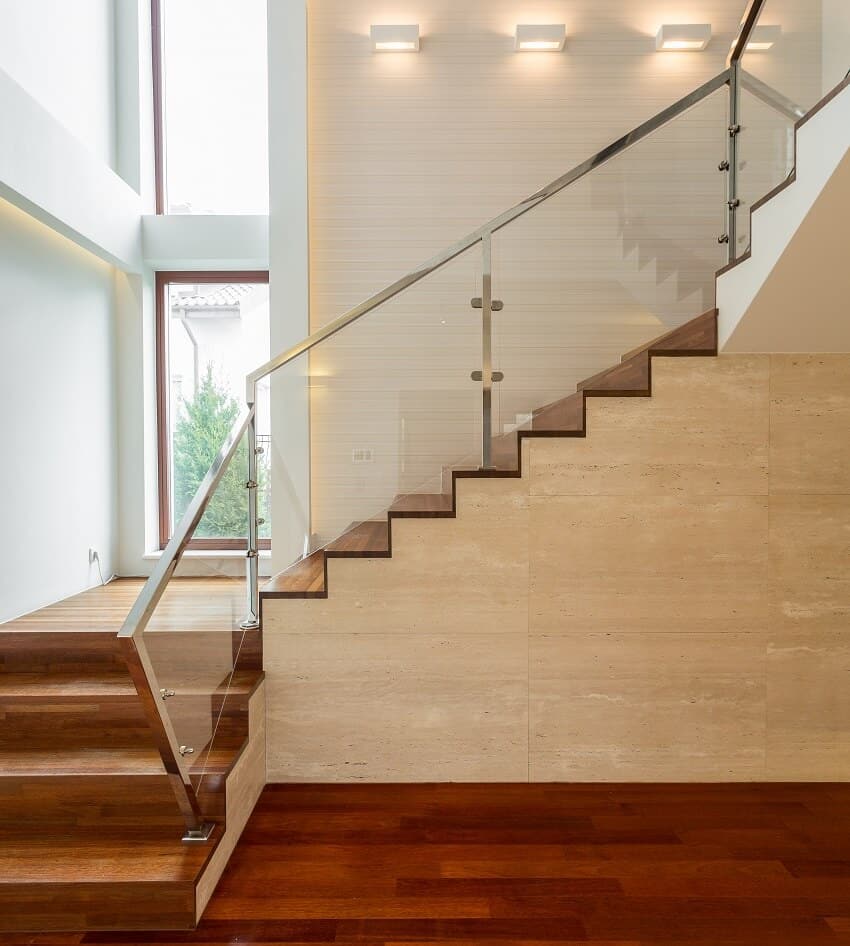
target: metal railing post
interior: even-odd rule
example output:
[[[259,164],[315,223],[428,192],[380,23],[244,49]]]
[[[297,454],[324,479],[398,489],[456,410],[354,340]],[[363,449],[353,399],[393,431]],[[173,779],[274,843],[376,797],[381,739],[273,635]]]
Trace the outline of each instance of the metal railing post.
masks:
[[[194,747],[180,746],[169,715],[165,707],[165,700],[174,693],[163,688],[156,693],[151,683],[157,679],[144,640],[144,635],[140,633],[138,637],[128,636],[119,638],[126,664],[144,709],[170,784],[174,792],[177,803],[186,825],[183,842],[205,842],[209,840],[216,825],[212,822],[205,821],[188,771],[181,761],[181,757],[195,752]]]
[[[259,481],[258,464],[259,449],[257,445],[256,420],[256,411],[254,411],[246,431],[248,462],[246,489],[247,493],[248,519],[246,565],[247,592],[246,596],[247,612],[245,620],[239,625],[243,629],[255,629],[259,627],[259,538],[258,533],[259,527],[258,492]],[[256,385],[254,388],[253,406],[256,402]]]
[[[482,238],[482,402],[482,469],[492,469],[492,386],[493,382],[492,359],[492,313],[493,309],[492,288],[492,232],[487,231]]]
[[[740,119],[741,85],[740,81],[741,69],[739,60],[730,64],[729,89],[728,159],[727,191],[727,263],[734,263],[738,256],[737,247],[737,218],[740,201],[738,194],[739,149],[739,138],[741,130]]]

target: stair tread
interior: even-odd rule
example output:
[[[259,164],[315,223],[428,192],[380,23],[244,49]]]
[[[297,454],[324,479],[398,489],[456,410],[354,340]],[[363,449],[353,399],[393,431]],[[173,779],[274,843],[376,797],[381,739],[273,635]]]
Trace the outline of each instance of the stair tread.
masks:
[[[582,431],[584,423],[584,396],[578,392],[536,410],[533,415],[530,427],[534,430]]]
[[[156,748],[132,747],[91,748],[85,746],[70,748],[64,747],[54,750],[40,748],[31,750],[26,749],[0,750],[0,781],[7,776],[36,778],[62,776],[149,776],[163,774],[164,766]],[[208,774],[217,774],[229,770],[237,752],[234,747],[214,746],[209,753],[198,750],[197,762],[190,761],[190,769],[198,774],[205,766]]]
[[[389,522],[385,519],[380,521],[370,520],[354,524],[339,537],[327,545],[324,550],[329,556],[367,556],[387,554],[389,550]]]
[[[0,884],[71,884],[88,883],[105,884],[136,882],[143,876],[145,882],[193,883],[198,873],[210,854],[210,846],[181,844],[172,827],[158,839],[115,837],[86,838],[79,836],[65,838],[54,835],[4,839],[0,855]]]
[[[161,774],[164,770],[159,754],[152,748],[115,748],[107,749],[85,748],[46,750],[29,750],[23,749],[0,752],[0,777],[8,775],[35,777],[62,775],[95,775],[99,776],[136,774],[143,775]]]
[[[388,512],[392,515],[400,517],[409,516],[443,515],[450,515],[453,510],[453,502],[452,497],[449,493],[421,494],[402,494],[396,497]]]
[[[310,555],[274,577],[263,586],[261,592],[265,597],[286,596],[323,596],[325,592],[325,557],[387,557],[389,553],[389,526],[387,521],[369,521],[353,524],[345,533],[320,550]]]
[[[90,673],[77,672],[23,673],[4,673],[0,678],[0,701],[10,698],[21,699],[37,699],[57,697],[111,698],[136,697],[136,690],[128,673],[118,671],[114,672],[94,670]]]
[[[621,359],[621,363],[627,361],[639,354],[650,350],[657,353],[688,352],[711,354],[716,353],[716,315],[712,310],[643,345],[624,354]]]

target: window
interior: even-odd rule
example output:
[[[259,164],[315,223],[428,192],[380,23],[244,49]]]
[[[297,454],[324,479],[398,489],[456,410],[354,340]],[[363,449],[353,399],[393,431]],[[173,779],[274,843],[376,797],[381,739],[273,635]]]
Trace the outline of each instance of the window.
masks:
[[[269,315],[268,272],[221,273],[180,273],[157,273],[156,284],[157,371],[159,454],[159,521],[160,545],[164,548],[220,448],[244,401],[245,375],[269,358]],[[189,547],[221,550],[246,548],[247,499],[245,487],[247,463],[243,444],[213,497]],[[261,536],[261,548],[269,548],[269,382],[259,387],[257,406],[258,443],[264,448],[259,465]]]
[[[154,0],[152,10],[157,206],[157,213],[268,214],[267,17],[266,0]]]

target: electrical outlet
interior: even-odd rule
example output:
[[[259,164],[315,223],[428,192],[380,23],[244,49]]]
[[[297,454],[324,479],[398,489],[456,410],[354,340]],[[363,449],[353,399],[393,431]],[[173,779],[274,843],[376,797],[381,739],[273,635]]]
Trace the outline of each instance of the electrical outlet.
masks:
[[[96,563],[94,562],[99,562],[99,555],[98,551],[94,548],[89,548],[88,553],[88,559],[90,565]]]
[[[357,464],[374,462],[374,450],[370,448],[356,448],[352,450],[352,463]]]

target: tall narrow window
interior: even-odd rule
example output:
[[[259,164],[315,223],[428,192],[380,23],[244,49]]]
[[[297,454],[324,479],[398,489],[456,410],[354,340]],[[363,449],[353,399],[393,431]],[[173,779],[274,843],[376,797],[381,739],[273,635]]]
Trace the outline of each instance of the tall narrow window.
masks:
[[[267,0],[153,0],[152,17],[154,40],[154,97],[157,140],[157,211],[163,213],[268,214]]]
[[[225,439],[244,402],[245,376],[269,357],[269,304],[267,273],[157,273],[157,346],[159,462],[160,546],[165,547]],[[195,534],[192,547],[221,550],[244,548],[247,517],[246,479],[247,457],[243,444],[217,490]],[[269,386],[260,384],[257,406],[258,440],[262,450],[259,467],[261,531],[261,547],[269,548]]]

